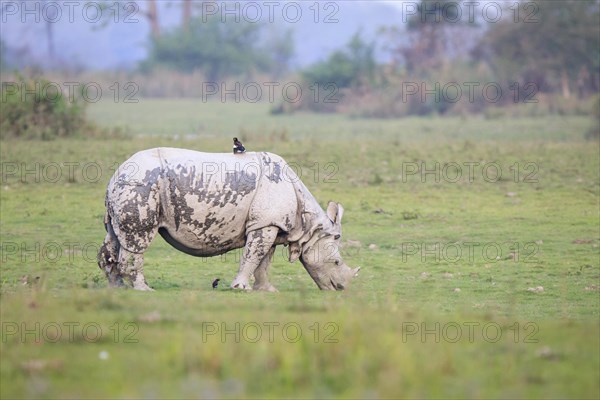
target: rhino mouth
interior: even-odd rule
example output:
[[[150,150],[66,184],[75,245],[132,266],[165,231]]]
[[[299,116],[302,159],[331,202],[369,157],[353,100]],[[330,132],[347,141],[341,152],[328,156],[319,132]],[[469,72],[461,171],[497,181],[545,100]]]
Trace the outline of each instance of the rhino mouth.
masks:
[[[319,280],[315,280],[315,282],[320,290],[327,290],[331,291],[338,290],[342,290],[339,288],[344,286],[340,284],[336,284],[336,283],[333,279],[329,278],[324,278],[326,279]]]
[[[330,278],[331,289],[334,290],[344,290],[345,288],[345,286],[344,285],[340,283],[336,283],[332,280]]]
[[[336,290],[345,290],[347,287],[350,280],[350,277],[345,283],[343,282],[336,282],[331,276],[326,283],[326,287],[321,289]],[[353,278],[358,276],[358,272],[360,271],[361,267],[358,267],[353,270],[351,270],[350,276]]]
[[[330,290],[332,291],[337,290],[337,291],[346,289],[344,284],[335,282],[333,279],[329,278],[329,279],[321,281],[320,283],[316,283],[320,290]]]

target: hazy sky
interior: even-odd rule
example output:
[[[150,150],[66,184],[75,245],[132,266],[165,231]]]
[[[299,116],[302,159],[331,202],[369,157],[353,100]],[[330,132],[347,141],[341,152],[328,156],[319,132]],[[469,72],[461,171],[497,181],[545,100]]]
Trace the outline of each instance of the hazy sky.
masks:
[[[122,6],[115,18],[115,5],[103,12],[104,19],[98,18],[98,2],[49,0],[23,2],[1,0],[4,10],[1,27],[1,38],[9,49],[8,58],[16,59],[22,63],[30,61],[42,62],[48,59],[49,47],[48,35],[50,29],[54,38],[55,57],[61,65],[94,69],[134,68],[146,55],[150,29],[149,24],[142,14],[147,6],[146,2],[139,2],[139,9],[135,8],[130,1],[120,1]],[[267,30],[294,29],[296,54],[294,65],[305,66],[325,57],[329,52],[344,45],[352,34],[360,28],[366,38],[373,38],[381,25],[402,25],[401,2],[385,1],[322,1],[317,4],[313,1],[253,2],[259,7],[247,6],[248,2],[227,2],[226,7],[231,10],[239,9],[228,14],[222,6],[222,2],[213,3],[218,9],[197,6],[193,15],[213,12],[222,17],[249,21],[255,18],[258,9],[262,16],[261,21],[268,25]],[[163,30],[177,26],[181,18],[181,1],[158,1],[160,25]],[[102,20],[110,20],[104,27]],[[270,11],[274,21],[269,21]]]

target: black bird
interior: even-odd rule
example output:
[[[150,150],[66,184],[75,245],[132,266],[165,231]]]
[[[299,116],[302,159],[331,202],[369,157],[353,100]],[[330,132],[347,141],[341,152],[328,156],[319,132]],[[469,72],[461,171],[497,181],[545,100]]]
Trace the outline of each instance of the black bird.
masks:
[[[221,278],[219,278],[215,279],[212,283],[212,288],[215,289],[216,289],[219,283],[220,279]]]
[[[237,137],[234,137],[233,140],[234,145],[233,148],[233,153],[235,154],[240,153],[244,153],[246,150],[242,143],[239,141]]]

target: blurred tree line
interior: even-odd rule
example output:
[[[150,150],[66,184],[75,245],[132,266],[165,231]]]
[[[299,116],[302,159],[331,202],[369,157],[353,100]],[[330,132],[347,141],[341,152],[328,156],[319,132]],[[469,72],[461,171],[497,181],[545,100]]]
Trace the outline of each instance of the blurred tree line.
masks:
[[[600,68],[600,18],[598,1],[571,0],[567,1],[548,1],[538,2],[539,8],[532,9],[535,13],[534,20],[528,23],[515,23],[511,20],[505,20],[493,25],[486,33],[473,53],[474,58],[487,61],[492,67],[495,75],[504,80],[519,79],[524,82],[533,82],[544,91],[560,91],[565,98],[570,98],[574,89],[580,97],[599,90],[600,86],[598,72]]]
[[[393,117],[413,114],[486,112],[491,116],[498,107],[510,108],[519,103],[530,113],[562,112],[567,113],[590,113],[592,101],[587,99],[600,92],[600,0],[544,0],[512,2],[491,2],[503,7],[497,20],[481,12],[489,3],[481,2],[473,9],[473,2],[457,0],[420,0],[409,4],[411,12],[403,12],[405,19],[394,26],[381,27],[376,38],[366,39],[361,30],[357,30],[344,47],[333,51],[324,59],[298,71],[293,71],[291,65],[295,52],[293,31],[281,29],[279,24],[254,23],[233,18],[222,21],[219,14],[200,13],[201,1],[183,0],[166,3],[180,7],[181,21],[172,29],[161,29],[158,2],[154,0],[135,1],[149,27],[148,55],[138,70],[141,95],[199,96],[196,79],[212,81],[251,81],[257,77],[300,82],[306,95],[297,103],[280,103],[273,107],[273,112],[290,112],[299,108],[327,112],[344,112],[360,116]],[[178,83],[174,92],[160,92],[152,82],[158,80]],[[7,53],[5,42],[0,42],[1,61]],[[387,57],[384,63],[377,54],[381,48]],[[493,95],[495,91],[502,94],[497,100]],[[111,8],[112,2],[99,2]]]
[[[206,17],[191,17],[187,24],[152,38],[148,59],[142,63],[141,70],[148,71],[158,67],[173,69],[182,72],[202,71],[208,80],[213,82],[233,76],[249,76],[254,72],[265,72],[279,77],[287,71],[289,61],[293,53],[293,43],[291,31],[279,32],[270,36],[268,40],[261,42],[261,35],[265,29],[263,25],[247,22],[222,22],[220,16],[213,15]]]
[[[388,116],[456,112],[481,112],[487,108],[518,103],[538,104],[531,109],[547,108],[551,111],[578,112],[573,104],[599,92],[600,48],[600,8],[598,0],[539,0],[534,2],[502,3],[502,19],[489,21],[481,12],[481,5],[470,14],[467,3],[453,0],[421,0],[407,17],[406,23],[380,29],[377,40],[367,41],[359,30],[352,36],[345,47],[334,51],[325,59],[301,70],[296,76],[307,90],[335,85],[336,102],[328,103],[306,96],[301,103],[276,107],[277,112],[300,108],[321,111],[349,112],[364,116]],[[182,1],[182,21],[177,28],[164,32],[159,29],[156,1],[150,0],[146,2],[146,15],[152,28],[149,56],[142,66],[142,72],[164,68],[187,73],[200,70],[209,81],[235,78],[248,79],[260,73],[277,78],[290,74],[290,61],[294,54],[293,31],[267,31],[264,24],[232,20],[222,21],[218,15],[195,17],[192,1]],[[468,98],[466,90],[474,87],[459,87],[462,82],[494,83],[493,89],[503,94],[499,100],[492,102],[479,86],[474,92],[474,98]],[[391,60],[384,64],[378,63],[375,56],[378,43],[382,45]],[[407,86],[407,82],[419,85],[419,93],[407,96]],[[453,82],[460,85],[449,88],[443,85]]]
[[[505,3],[501,19],[491,22],[476,12],[470,15],[453,0],[422,0],[403,26],[381,27],[380,38],[391,57],[390,64],[376,66],[373,56],[373,44],[365,44],[357,33],[348,44],[346,51],[335,51],[328,59],[302,72],[306,82],[335,82],[346,98],[336,109],[364,116],[380,117],[453,112],[481,112],[489,108],[526,103],[529,113],[561,112],[566,113],[590,113],[598,102],[586,101],[592,94],[598,96],[600,85],[600,2],[596,0],[539,0],[535,2]],[[327,105],[304,104],[305,108],[328,110]],[[503,93],[498,100],[494,91]]]
[[[159,22],[159,13],[156,0],[146,0],[140,7],[150,26],[151,35],[148,58],[141,64],[141,71],[149,72],[155,69],[169,69],[186,73],[200,70],[208,80],[213,82],[231,77],[250,76],[254,73],[267,73],[277,78],[289,71],[289,64],[294,53],[294,44],[291,30],[272,29],[268,30],[265,24],[252,22],[242,19],[237,21],[231,17],[223,21],[219,13],[194,16],[194,9],[202,7],[202,2],[187,0],[180,1],[182,13],[180,26],[168,31],[162,31]]]

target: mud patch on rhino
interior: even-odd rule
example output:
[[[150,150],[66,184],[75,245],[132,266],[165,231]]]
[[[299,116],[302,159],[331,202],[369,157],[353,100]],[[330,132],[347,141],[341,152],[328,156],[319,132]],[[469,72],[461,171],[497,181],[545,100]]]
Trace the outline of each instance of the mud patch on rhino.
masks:
[[[284,225],[288,233],[289,232],[292,230],[293,226],[288,213],[287,215],[286,213],[285,222],[284,220]]]
[[[219,204],[222,208],[226,203],[236,204],[237,195],[245,196],[255,191],[257,186],[257,175],[253,173],[248,173],[242,169],[241,171],[236,171],[232,173],[228,173],[225,178],[225,187],[229,189],[225,196],[225,200]]]
[[[166,179],[169,185],[168,189],[170,204],[172,211],[176,229],[178,230],[182,222],[196,226],[193,216],[194,209],[187,204],[186,195],[203,193],[203,187],[202,174],[199,179],[194,179],[195,175],[195,167],[191,167],[189,171],[185,166],[178,165],[179,171],[175,169],[167,169],[166,174]]]
[[[162,168],[157,167],[146,172],[143,180],[134,180],[121,176],[117,179],[111,191],[107,193],[107,205],[110,211],[113,227],[126,248],[136,252],[143,251],[148,245],[152,238],[153,232],[158,223],[159,215],[159,200],[158,183]]]
[[[271,182],[278,183],[282,180],[282,172],[281,163],[277,161],[272,160],[268,153],[262,153],[262,159],[264,166],[265,173],[264,174]]]

